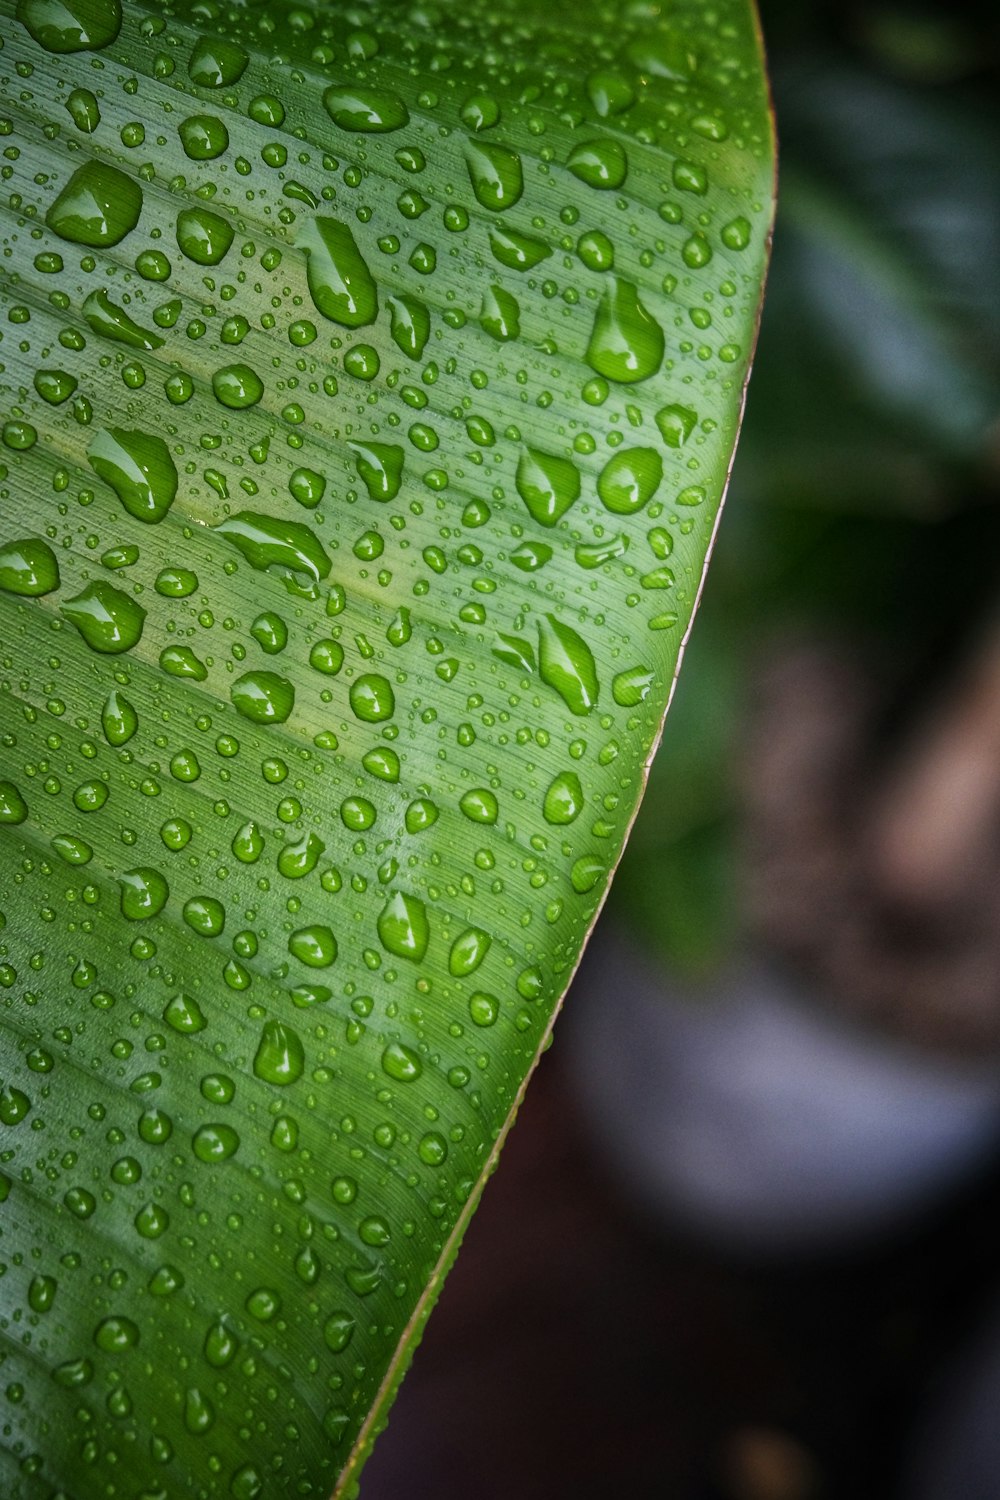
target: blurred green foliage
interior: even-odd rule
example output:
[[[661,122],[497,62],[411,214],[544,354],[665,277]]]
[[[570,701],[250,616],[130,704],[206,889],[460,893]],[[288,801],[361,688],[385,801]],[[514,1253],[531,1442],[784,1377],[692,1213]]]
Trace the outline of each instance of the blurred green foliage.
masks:
[[[745,702],[754,664],[782,631],[833,633],[874,658],[894,663],[885,715],[906,718],[950,670],[1000,594],[1000,13],[973,5],[840,5],[761,0],[781,146],[779,206],[770,279],[740,448],[715,559],[662,747],[610,901],[611,912],[675,967],[696,974],[722,963],[739,933],[739,797],[736,785]]]

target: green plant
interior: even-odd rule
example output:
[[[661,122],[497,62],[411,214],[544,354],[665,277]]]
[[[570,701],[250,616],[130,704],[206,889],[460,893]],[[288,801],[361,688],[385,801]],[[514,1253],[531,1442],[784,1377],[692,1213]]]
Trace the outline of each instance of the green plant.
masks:
[[[3,488],[0,492],[2,1093],[0,1099],[5,1419],[0,1468],[5,1497],[350,1494],[543,1047],[636,809],[697,599],[732,455],[757,319],[772,214],[772,140],[754,18],[745,4],[556,5],[527,20],[516,6],[126,5],[99,0],[4,0]]]

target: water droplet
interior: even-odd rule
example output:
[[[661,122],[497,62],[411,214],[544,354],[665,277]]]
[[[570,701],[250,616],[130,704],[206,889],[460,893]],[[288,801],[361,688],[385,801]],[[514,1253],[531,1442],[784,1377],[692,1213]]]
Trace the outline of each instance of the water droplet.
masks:
[[[359,476],[364,483],[371,499],[383,502],[393,499],[399,492],[402,482],[402,475],[405,455],[403,448],[397,445],[372,442],[351,442],[349,446],[354,454]]]
[[[143,204],[142,192],[137,182],[116,168],[91,159],[76,170],[46,213],[45,224],[61,239],[95,248],[108,248],[118,244],[138,223]]]
[[[452,975],[458,977],[470,974],[476,970],[486,957],[492,942],[491,936],[480,928],[470,927],[456,938],[451,947],[449,958],[449,970]]]
[[[212,376],[213,393],[221,405],[233,410],[240,410],[254,406],[262,399],[264,392],[263,382],[253,369],[245,363],[237,363],[216,369]]]
[[[599,687],[594,657],[588,645],[572,627],[549,613],[538,620],[539,653],[539,672],[543,680],[558,692],[572,713],[580,715],[589,713],[597,702]]]
[[[400,1083],[412,1082],[419,1078],[423,1070],[423,1065],[418,1055],[413,1049],[402,1043],[393,1041],[389,1043],[382,1052],[381,1067],[389,1077]]]
[[[295,500],[306,509],[314,509],[321,501],[326,489],[326,477],[316,471],[305,467],[295,469],[289,479],[289,490]]]
[[[91,649],[101,653],[117,654],[133,648],[141,638],[146,612],[132,597],[104,580],[91,581],[78,595],[65,601],[60,607],[60,611],[76,628]]]
[[[519,545],[511,554],[511,562],[523,571],[528,572],[535,571],[545,565],[553,555],[553,548],[547,544],[538,542],[526,542]]]
[[[78,383],[75,377],[60,369],[41,369],[34,372],[33,383],[36,391],[40,397],[51,405],[59,405],[71,397],[77,389]]]
[[[498,341],[509,341],[520,336],[520,309],[517,300],[510,292],[499,286],[491,284],[484,291],[480,315],[480,323],[486,333]]]
[[[122,745],[127,743],[139,725],[139,716],[125,695],[114,688],[105,700],[105,704],[100,711],[100,726],[109,745]]]
[[[420,1159],[425,1165],[436,1167],[442,1165],[447,1158],[448,1152],[448,1145],[444,1137],[438,1132],[432,1131],[426,1133],[418,1143],[417,1151]]]
[[[634,383],[648,378],[657,372],[662,361],[665,343],[662,329],[639,299],[638,290],[634,284],[621,278],[613,277],[603,296],[597,312],[586,355],[587,361],[598,374],[620,383]]]
[[[624,707],[633,707],[644,701],[654,680],[654,673],[644,666],[636,665],[617,674],[612,681],[612,694],[615,702]]]
[[[195,161],[206,161],[215,159],[225,152],[229,145],[228,131],[223,121],[215,115],[198,114],[186,118],[178,127],[178,132],[183,149],[188,158]]]
[[[407,808],[405,816],[405,825],[407,832],[414,834],[432,826],[439,816],[439,809],[430,799],[422,798],[411,802]]]
[[[556,775],[546,791],[543,804],[543,816],[552,825],[569,825],[582,813],[584,805],[583,790],[578,774],[572,771],[563,771]]]
[[[58,1284],[54,1277],[43,1274],[34,1275],[29,1287],[28,1298],[29,1305],[33,1311],[39,1314],[43,1314],[51,1309],[58,1289]]]
[[[216,898],[208,896],[196,896],[188,899],[184,904],[182,914],[187,925],[200,936],[213,937],[221,933],[224,929],[226,913],[222,902]]]
[[[94,1341],[103,1352],[111,1354],[121,1353],[135,1346],[139,1341],[140,1336],[138,1326],[129,1318],[122,1316],[111,1316],[101,1321],[95,1330]]]
[[[168,567],[161,570],[154,581],[154,587],[157,593],[164,597],[177,599],[188,597],[198,588],[198,576],[189,569],[178,567]]]
[[[184,1407],[184,1423],[187,1431],[194,1435],[199,1435],[208,1431],[215,1423],[215,1410],[210,1398],[196,1386],[186,1389]]]
[[[600,859],[593,855],[583,855],[576,860],[571,869],[571,882],[574,890],[579,894],[586,894],[596,886],[606,873],[606,867]]]
[[[0,549],[0,589],[25,597],[39,597],[58,589],[60,582],[60,575],[56,556],[47,542],[37,536],[5,543]]]
[[[596,272],[605,272],[611,269],[614,263],[614,246],[606,234],[599,230],[585,232],[580,237],[577,244],[577,252],[584,265],[589,269]]]
[[[28,815],[28,806],[17,786],[9,780],[0,780],[0,824],[17,825],[25,821]]]
[[[89,862],[93,855],[93,848],[80,837],[69,834],[60,834],[54,836],[51,841],[52,848],[68,863],[72,865],[83,865]],[[3,822],[2,807],[0,807],[0,822]]]
[[[336,960],[338,949],[337,941],[331,929],[324,924],[313,924],[297,930],[291,934],[288,940],[288,949],[291,955],[300,962],[311,968],[327,968]]]
[[[120,0],[18,0],[16,15],[35,41],[47,51],[58,54],[72,53],[84,50],[100,50],[118,38],[122,23],[122,9]]]
[[[499,814],[499,804],[495,795],[489,788],[475,788],[466,792],[460,799],[459,806],[464,815],[471,821],[482,824],[496,824]]]
[[[294,706],[294,688],[289,680],[272,672],[259,670],[245,673],[234,682],[230,690],[231,699],[238,712],[252,722],[260,724],[281,723],[287,720]]]
[[[468,1007],[470,1016],[474,1024],[481,1027],[490,1027],[495,1023],[499,1015],[500,1005],[495,995],[483,992],[475,992],[469,998]]]
[[[657,450],[652,448],[625,448],[618,451],[611,457],[602,470],[597,483],[598,494],[605,507],[614,514],[629,515],[641,510],[654,495],[663,477],[662,460]]]
[[[662,407],[655,415],[655,419],[664,441],[670,448],[681,448],[690,436],[697,422],[697,414],[693,409],[675,404]]]
[[[209,88],[227,87],[237,82],[244,72],[249,60],[247,52],[235,42],[225,38],[202,36],[196,42],[189,57],[188,70],[191,81],[200,87]]]
[[[508,228],[495,228],[490,231],[490,242],[492,253],[499,263],[509,269],[525,272],[532,269],[552,254],[552,247],[539,239]]]
[[[388,747],[379,746],[365,753],[362,758],[362,763],[366,771],[381,780],[394,783],[399,781],[401,767],[399,757],[395,751]]]
[[[412,295],[399,294],[389,298],[387,303],[390,313],[390,335],[402,354],[415,360],[419,360],[430,335],[430,315],[426,306]]]
[[[424,904],[418,897],[398,890],[392,894],[379,915],[377,925],[379,938],[384,948],[395,956],[419,963],[425,956],[429,941],[430,929]]]
[[[592,187],[604,190],[617,189],[624,183],[628,169],[628,162],[624,148],[617,140],[606,138],[596,138],[575,146],[570,153],[567,164],[569,169],[579,180]]]
[[[622,113],[635,102],[635,93],[628,81],[619,74],[609,70],[601,69],[593,72],[587,77],[586,86],[589,99],[596,113],[603,118]]]
[[[130,920],[137,921],[156,917],[163,910],[169,895],[169,887],[163,875],[154,867],[142,866],[124,872],[118,877],[120,888],[120,908],[123,916]]]
[[[624,532],[615,536],[611,536],[599,543],[578,543],[574,549],[574,559],[579,566],[586,569],[594,569],[602,566],[608,562],[624,556],[630,544],[630,538]]]
[[[409,121],[409,113],[403,100],[389,89],[365,85],[328,87],[323,96],[323,104],[334,123],[347,132],[383,133],[403,128]]]
[[[159,666],[167,675],[198,681],[205,681],[208,675],[207,668],[190,647],[184,646],[167,646],[161,652],[159,658]]]
[[[352,1339],[355,1328],[355,1318],[346,1311],[336,1311],[329,1316],[324,1325],[324,1339],[329,1349],[335,1353],[339,1353],[346,1349]]]
[[[303,523],[248,511],[244,511],[226,518],[216,526],[215,532],[234,544],[253,567],[264,570],[272,566],[292,574],[304,573],[314,584],[328,576],[332,565],[331,560],[314,531]]]
[[[281,1022],[271,1020],[264,1024],[253,1064],[254,1073],[263,1080],[279,1086],[291,1085],[302,1075],[305,1065],[305,1057],[302,1042],[298,1035],[292,1028]]]
[[[478,132],[494,127],[500,120],[500,106],[492,96],[484,93],[479,93],[469,97],[463,104],[460,113],[461,121],[470,129]]]
[[[387,678],[379,674],[361,674],[352,683],[349,690],[350,705],[356,717],[365,722],[378,722],[391,718],[395,711],[395,700],[392,687]]]
[[[357,328],[373,323],[379,310],[376,285],[366,262],[360,253],[348,226],[333,218],[318,216],[312,221],[298,242],[307,254],[307,279],[309,291],[318,312],[330,320],[348,328]]]
[[[248,821],[234,835],[231,846],[234,855],[242,864],[254,863],[260,858],[264,847],[264,838],[257,824],[252,821]]]
[[[511,207],[522,197],[524,185],[521,161],[516,152],[493,142],[469,140],[466,144],[466,162],[471,184],[478,202],[487,210],[496,211]]]
[[[81,132],[89,134],[95,131],[101,120],[99,102],[93,92],[85,88],[75,88],[66,99],[66,108],[74,124]]]
[[[213,266],[219,264],[228,252],[234,239],[234,227],[227,219],[204,208],[196,207],[181,210],[177,215],[176,228],[177,245],[184,255],[197,264],[205,266]]]
[[[216,1163],[226,1160],[235,1154],[240,1144],[240,1138],[236,1130],[224,1123],[209,1123],[201,1126],[195,1133],[192,1139],[192,1149],[200,1161],[208,1163]]]
[[[148,523],[157,523],[168,513],[177,493],[178,475],[167,445],[161,438],[136,430],[108,428],[97,432],[88,449],[88,460],[95,472],[111,486],[125,510],[136,519]]]
[[[525,446],[520,457],[515,477],[517,491],[534,520],[540,524],[549,527],[554,526],[579,497],[581,488],[580,475],[573,463],[562,457]]]
[[[232,1362],[239,1350],[240,1344],[236,1335],[222,1318],[211,1325],[207,1331],[203,1345],[203,1353],[206,1360],[213,1368],[224,1368]]]
[[[184,993],[177,993],[167,1004],[163,1013],[163,1019],[172,1029],[183,1035],[192,1035],[204,1030],[207,1025],[205,1016],[196,1000]]]
[[[753,227],[745,217],[740,216],[723,226],[720,232],[720,237],[724,245],[731,250],[738,251],[745,249],[750,242]]]

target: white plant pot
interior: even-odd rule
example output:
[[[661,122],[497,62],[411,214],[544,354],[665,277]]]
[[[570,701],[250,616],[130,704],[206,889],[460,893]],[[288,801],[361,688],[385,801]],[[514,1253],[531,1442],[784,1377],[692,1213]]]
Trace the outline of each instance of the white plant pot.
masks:
[[[582,1100],[599,1146],[629,1190],[660,1218],[727,1246],[781,1254],[833,1248],[898,1227],[968,1176],[1000,1145],[1000,1071],[994,1059],[962,1065],[865,1032],[798,995],[772,972],[747,962],[705,992],[675,984],[607,924],[596,934],[567,1005],[566,1040]]]

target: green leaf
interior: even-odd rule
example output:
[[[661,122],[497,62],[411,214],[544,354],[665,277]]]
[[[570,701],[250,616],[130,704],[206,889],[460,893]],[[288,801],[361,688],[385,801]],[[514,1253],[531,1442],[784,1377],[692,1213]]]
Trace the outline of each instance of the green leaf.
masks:
[[[351,1494],[551,1027],[635,812],[696,601],[736,438],[771,227],[773,145],[754,18],[746,4],[553,4],[534,18],[513,0],[463,6],[151,5],[69,0],[2,0],[4,236],[0,536],[0,986],[0,1249],[5,1407],[0,1489],[6,1498]]]

